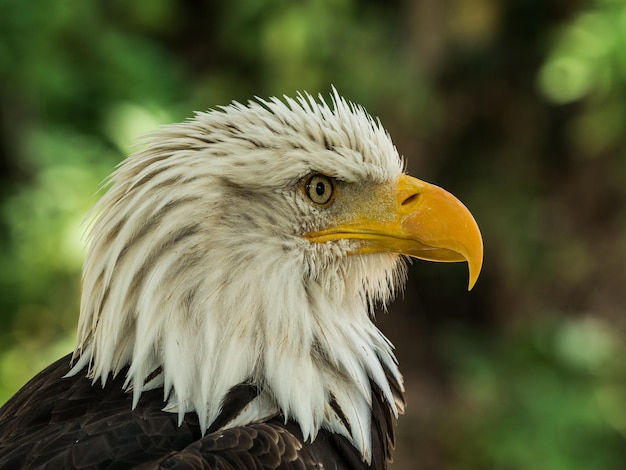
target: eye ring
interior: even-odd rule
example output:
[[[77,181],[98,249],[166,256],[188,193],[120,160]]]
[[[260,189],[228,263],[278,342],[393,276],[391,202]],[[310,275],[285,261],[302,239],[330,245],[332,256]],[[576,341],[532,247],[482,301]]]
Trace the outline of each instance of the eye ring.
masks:
[[[314,174],[306,180],[303,189],[305,194],[308,198],[311,201],[315,204],[321,206],[327,206],[331,204],[334,197],[335,184],[333,179],[323,174]]]

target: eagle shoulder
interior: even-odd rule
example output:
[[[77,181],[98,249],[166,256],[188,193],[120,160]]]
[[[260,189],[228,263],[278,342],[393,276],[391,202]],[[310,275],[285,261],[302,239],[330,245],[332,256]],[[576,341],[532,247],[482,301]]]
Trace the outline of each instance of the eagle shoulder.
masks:
[[[162,468],[209,469],[359,469],[384,468],[393,442],[393,426],[390,414],[384,412],[385,407],[374,407],[373,439],[380,442],[382,462],[374,461],[369,465],[363,462],[359,453],[346,438],[323,429],[313,442],[305,441],[297,424],[278,415],[266,421],[227,429],[219,429],[220,423],[225,423],[238,414],[257,394],[255,387],[243,384],[233,389],[223,404],[223,413],[203,437],[196,413],[186,413],[179,426],[177,414],[164,411],[163,390],[157,389],[145,392],[135,409],[131,409],[132,395],[123,391],[124,373],[120,373],[102,386],[79,374],[72,377],[64,377],[69,370],[71,360],[69,355],[55,362],[32,379],[0,409],[0,468],[73,468],[78,469],[101,468],[136,468],[145,470]],[[383,420],[377,421],[376,409]],[[374,402],[381,401],[375,396]]]

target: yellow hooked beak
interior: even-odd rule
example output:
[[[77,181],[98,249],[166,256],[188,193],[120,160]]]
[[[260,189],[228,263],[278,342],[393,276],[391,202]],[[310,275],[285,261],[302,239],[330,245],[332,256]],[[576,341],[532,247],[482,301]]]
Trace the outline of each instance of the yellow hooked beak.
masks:
[[[337,222],[322,230],[306,234],[308,241],[320,243],[341,239],[349,239],[361,241],[352,254],[392,252],[430,261],[449,262],[467,261],[469,269],[469,290],[473,287],[477,280],[482,267],[483,253],[482,238],[477,224],[470,212],[457,198],[441,188],[406,175],[401,175],[393,187],[385,186],[379,188],[369,197],[359,200],[355,198],[350,202],[343,204],[348,210],[341,216],[337,217]]]

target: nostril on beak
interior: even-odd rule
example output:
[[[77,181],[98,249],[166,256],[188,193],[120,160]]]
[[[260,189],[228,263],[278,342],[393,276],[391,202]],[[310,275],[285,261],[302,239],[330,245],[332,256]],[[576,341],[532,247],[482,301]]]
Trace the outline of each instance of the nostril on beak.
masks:
[[[416,194],[412,194],[409,196],[402,202],[402,206],[409,204],[414,201],[419,197],[419,194],[415,193]]]

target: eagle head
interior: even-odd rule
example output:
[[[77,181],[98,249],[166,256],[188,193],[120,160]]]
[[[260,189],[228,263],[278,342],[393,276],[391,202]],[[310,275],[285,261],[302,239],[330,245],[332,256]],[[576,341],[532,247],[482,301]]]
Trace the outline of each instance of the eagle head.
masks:
[[[403,163],[386,130],[361,108],[342,99],[335,90],[330,105],[309,95],[232,104],[159,129],[148,136],[145,147],[122,162],[108,181],[109,188],[95,207],[89,229],[89,246],[83,273],[83,292],[73,375],[86,368],[89,378],[103,382],[125,369],[127,387],[136,405],[143,391],[163,387],[165,409],[180,414],[197,412],[203,432],[215,421],[230,390],[241,383],[255,385],[259,395],[225,426],[241,425],[278,415],[298,422],[305,439],[313,439],[322,427],[346,436],[368,461],[371,451],[370,423],[373,387],[379,390],[394,416],[403,410],[402,381],[390,343],[372,322],[373,304],[386,304],[405,279],[405,256],[437,261],[468,261],[471,287],[478,277],[482,261],[482,242],[478,227],[467,209],[454,197],[437,187],[403,174]]]

